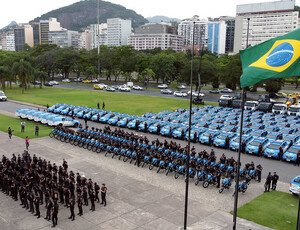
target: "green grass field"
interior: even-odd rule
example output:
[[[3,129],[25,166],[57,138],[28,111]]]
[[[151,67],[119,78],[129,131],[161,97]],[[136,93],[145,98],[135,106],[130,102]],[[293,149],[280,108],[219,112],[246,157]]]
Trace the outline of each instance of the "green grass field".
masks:
[[[124,113],[139,115],[149,112],[153,112],[157,113],[163,110],[173,110],[179,108],[189,108],[189,101],[184,99],[157,97],[119,93],[73,89],[55,88],[32,88],[23,94],[21,92],[21,88],[17,87],[13,87],[12,89],[7,89],[5,93],[9,99],[26,102],[28,102],[44,106],[48,104],[50,106],[56,103],[64,103],[92,107],[96,107],[98,101],[102,107],[103,100],[105,103],[107,110]],[[210,102],[205,104],[213,105],[217,105],[217,103]]]
[[[25,120],[25,132],[21,132],[21,119],[7,116],[0,114],[0,130],[7,133],[9,126],[13,131],[13,136],[17,136],[23,138],[27,137],[28,135],[29,139],[36,138],[35,133],[35,127],[36,123]],[[48,136],[52,129],[52,128],[49,127],[44,125],[39,124],[39,135],[38,137]]]
[[[271,192],[265,193],[259,196],[250,202],[246,204],[238,209],[238,216],[240,217],[254,222],[268,227],[280,230],[292,230],[296,229],[297,219],[298,201],[298,197],[287,193],[276,191]]]

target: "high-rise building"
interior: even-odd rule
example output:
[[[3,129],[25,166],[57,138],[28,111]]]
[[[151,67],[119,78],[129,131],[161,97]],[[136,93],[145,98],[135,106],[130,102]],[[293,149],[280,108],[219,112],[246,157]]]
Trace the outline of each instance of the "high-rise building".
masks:
[[[226,25],[225,21],[212,21],[208,22],[208,35],[207,46],[209,51],[213,53],[220,54],[226,53],[225,52],[226,32]]]
[[[107,45],[107,23],[102,23],[101,25],[100,23],[98,28],[98,25],[98,24],[92,24],[89,26],[90,36],[90,49],[93,49],[98,47],[98,32],[100,36],[99,45]]]
[[[127,41],[128,37],[131,33],[132,29],[131,24],[131,20],[126,20],[118,18],[110,18],[112,19],[107,19],[107,45],[110,46],[116,46],[127,45]]]
[[[23,51],[23,48],[24,44],[28,44],[29,46],[33,47],[34,43],[33,42],[33,29],[31,25],[27,24],[24,24],[19,26],[14,29],[15,45],[15,51]]]
[[[31,24],[33,29],[33,34],[34,44],[40,44],[41,42],[41,35],[40,30],[41,32],[40,26],[40,22],[35,22]]]
[[[219,18],[221,19],[219,20],[225,21],[226,27],[226,34],[225,49],[225,53],[233,53],[234,46],[234,42],[235,26],[235,17],[223,16]]]
[[[49,20],[40,20],[40,44],[48,44],[49,39],[48,35],[49,31],[58,31],[62,30],[61,26],[59,21],[58,23],[56,18],[49,18]]]
[[[86,29],[85,31],[79,34],[78,43],[78,49],[83,49],[90,50],[90,30]]]
[[[1,34],[0,37],[0,48],[1,46],[0,50],[11,51],[15,51],[15,38],[14,33],[15,32],[11,31],[4,34]]]
[[[234,45],[234,53],[238,53],[242,49],[246,48],[247,39],[247,35],[248,34],[248,45],[254,46],[275,37],[283,35],[292,31],[298,28],[299,24],[299,12],[295,10],[295,0],[282,0],[278,1],[259,3],[247,4],[241,5],[237,5],[236,12],[235,32]],[[248,21],[249,23],[249,33],[246,32],[248,31]]]
[[[63,48],[68,47],[72,47],[77,50],[78,48],[78,43],[79,33],[76,31],[65,30],[62,30],[58,31],[49,31],[48,34],[48,43],[51,44],[55,44],[60,47]]]
[[[135,30],[135,34],[130,35],[128,38],[128,45],[132,45],[136,50],[141,50],[159,48],[163,50],[171,48],[176,51],[182,51],[183,47],[183,37],[176,34],[176,29],[169,23],[149,23],[138,27]]]
[[[194,45],[196,45],[200,47],[202,44],[206,44],[208,33],[207,29],[208,23],[208,21],[204,19],[199,19],[198,15],[193,17],[194,18],[189,19],[185,19],[181,21],[178,25],[178,35],[182,36],[184,39],[184,45],[187,46],[191,46],[193,43],[193,32],[194,34]],[[194,23],[195,21],[195,25],[194,27]]]

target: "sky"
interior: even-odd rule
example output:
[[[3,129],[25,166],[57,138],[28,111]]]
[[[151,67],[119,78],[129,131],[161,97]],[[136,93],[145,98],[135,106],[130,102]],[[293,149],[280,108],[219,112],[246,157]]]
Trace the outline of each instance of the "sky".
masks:
[[[199,15],[200,18],[227,16],[235,16],[236,5],[258,2],[262,2],[275,1],[273,0],[209,0],[205,1],[201,0],[188,0],[184,1],[166,0],[153,0],[149,1],[135,0],[109,0],[110,2],[121,5],[127,8],[135,11],[145,17],[150,17],[158,15],[166,16],[172,18],[180,18],[178,19],[190,18],[195,15]],[[43,14],[55,9],[72,4],[80,0],[52,0],[48,1],[40,0],[10,0],[6,1],[2,0],[0,15],[0,29],[7,25],[12,21],[16,21],[18,23],[26,23],[33,19],[42,15]],[[296,0],[296,5],[300,5],[300,0]]]

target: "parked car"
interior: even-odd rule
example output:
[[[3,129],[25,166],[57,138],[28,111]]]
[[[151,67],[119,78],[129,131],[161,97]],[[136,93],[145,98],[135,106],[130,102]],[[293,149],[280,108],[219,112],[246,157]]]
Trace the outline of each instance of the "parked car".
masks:
[[[85,79],[87,80],[83,80],[82,83],[91,83],[91,80]]]
[[[44,83],[44,86],[50,87],[54,87],[53,86],[52,84],[48,82],[49,83]]]
[[[186,86],[185,85],[181,85],[180,84],[179,89],[186,89]]]
[[[55,85],[59,85],[59,83],[58,82],[53,80],[54,81],[49,81],[49,84]]]
[[[161,92],[163,94],[173,94],[173,92],[171,90],[167,89],[162,89]]]
[[[229,147],[230,149],[235,151],[239,149],[239,142],[240,136],[239,134],[233,139],[232,139],[229,145]],[[243,143],[243,140],[246,145],[254,139],[253,136],[245,134],[243,135],[242,136],[242,141]]]
[[[187,97],[187,94],[183,92],[179,91],[175,91],[173,94],[174,96],[179,97]]]
[[[293,193],[295,195],[299,195],[300,193],[300,175],[296,176],[295,179],[294,177],[290,183],[289,191]]]
[[[93,79],[92,78],[91,83],[99,83],[98,79]]]
[[[296,162],[297,158],[297,154],[300,150],[300,144],[295,144],[293,145],[285,152],[283,156],[283,160],[290,162]]]
[[[104,89],[103,85],[98,84],[94,84],[93,87],[95,90],[103,90]]]
[[[125,92],[130,92],[130,88],[126,86],[121,86],[120,89],[120,91]]]
[[[7,98],[4,92],[2,91],[0,91],[0,101],[7,101]]]
[[[143,90],[143,87],[134,85],[132,88],[134,90]]]
[[[79,78],[74,79],[74,82],[82,82],[82,78],[79,77]]]
[[[78,127],[80,123],[80,122],[69,117],[57,116],[56,117],[50,118],[48,121],[48,125],[51,126],[56,126],[60,124],[62,124],[64,126],[71,126]]]
[[[158,88],[163,89],[165,89],[169,87],[165,84],[160,84],[162,85],[158,85]]]
[[[287,142],[283,140],[275,140],[264,150],[264,154],[263,152],[264,157],[274,158],[277,159],[281,159],[279,158],[283,156],[279,156],[279,148],[282,147],[283,151],[284,154],[288,148],[289,147]]]
[[[228,88],[223,88],[225,89],[221,89],[220,92],[223,93],[232,93],[233,91],[232,90]]]
[[[228,95],[221,95],[220,98],[220,100],[225,99],[231,99],[232,101],[232,96]]]
[[[68,79],[63,79],[62,82],[68,83],[72,82]]]
[[[111,92],[115,92],[115,88],[111,87],[107,87],[106,90],[107,91]]]
[[[211,89],[213,90],[209,90],[209,93],[215,94],[219,94],[220,92],[220,90],[218,89]]]
[[[262,152],[268,147],[270,143],[268,138],[262,137],[258,137],[256,138],[246,145],[246,147],[245,152],[251,154],[258,155],[259,151],[259,145],[262,144]]]

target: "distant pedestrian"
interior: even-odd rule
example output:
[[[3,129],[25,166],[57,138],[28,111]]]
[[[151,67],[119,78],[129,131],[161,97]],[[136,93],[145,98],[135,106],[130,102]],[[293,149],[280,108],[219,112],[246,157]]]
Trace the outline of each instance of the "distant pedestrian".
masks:
[[[107,188],[103,182],[101,189],[101,196],[102,200],[101,204],[105,204],[103,205],[106,206],[106,198]]]
[[[277,186],[277,182],[279,178],[279,177],[276,172],[274,172],[272,178],[272,190],[274,190],[275,191]]]
[[[26,150],[28,150],[29,146],[29,140],[28,136],[26,136],[25,141]]]
[[[87,128],[87,125],[88,119],[85,115],[84,119],[86,128]]]
[[[98,101],[97,106],[97,108],[100,109],[100,105]]]
[[[296,160],[295,163],[295,167],[296,165],[299,166],[300,164],[300,149],[297,154]]]
[[[265,191],[263,192],[269,192],[272,179],[272,176],[270,171],[266,179],[266,181],[264,187],[265,185]]]
[[[39,136],[39,126],[37,124],[35,127],[35,136]]]
[[[9,139],[11,139],[13,130],[12,131],[10,127],[9,126],[8,131]]]
[[[24,132],[25,130],[25,124],[26,124],[23,120],[21,123],[21,132]]]
[[[103,101],[102,109],[105,110],[105,103]]]

